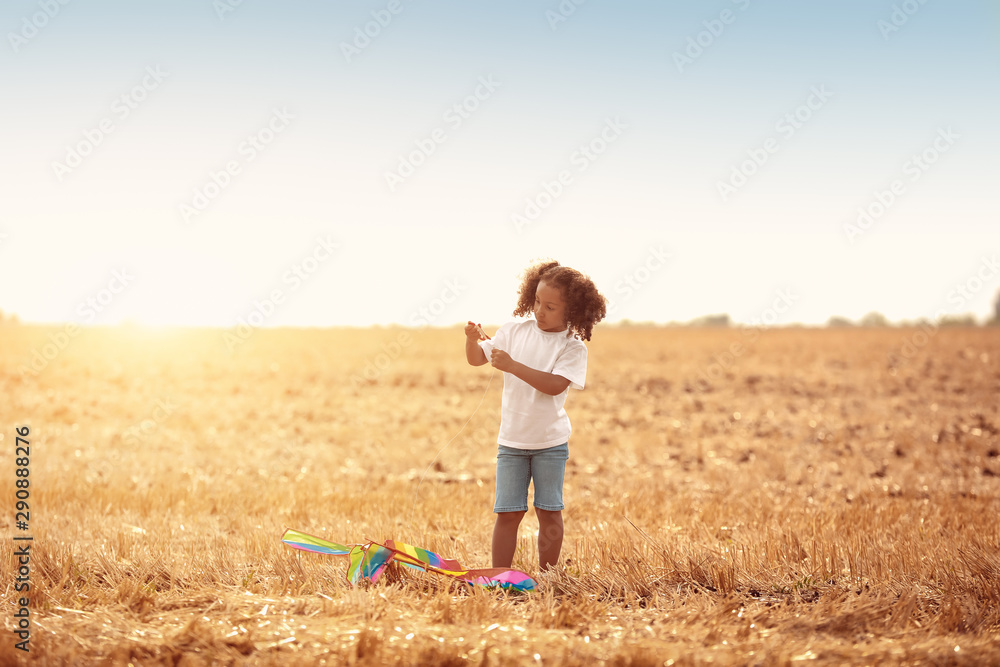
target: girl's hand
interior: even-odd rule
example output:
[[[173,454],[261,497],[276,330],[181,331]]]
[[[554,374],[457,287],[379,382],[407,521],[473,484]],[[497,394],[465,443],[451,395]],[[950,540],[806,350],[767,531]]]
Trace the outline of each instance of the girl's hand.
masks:
[[[491,363],[493,367],[504,372],[511,372],[516,362],[505,351],[494,348],[491,352]]]
[[[489,336],[482,330],[481,325],[469,321],[465,328],[465,332],[467,339],[476,342],[489,339]]]
[[[476,324],[470,321],[465,327],[465,334],[468,340],[475,342],[477,342],[482,339],[478,332],[478,328]]]

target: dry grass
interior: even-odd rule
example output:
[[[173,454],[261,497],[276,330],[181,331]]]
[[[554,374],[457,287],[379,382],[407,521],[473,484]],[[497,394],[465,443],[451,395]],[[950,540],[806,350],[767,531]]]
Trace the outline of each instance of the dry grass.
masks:
[[[592,343],[588,390],[571,393],[568,405],[575,427],[568,470],[564,570],[546,580],[544,590],[527,595],[473,590],[409,571],[395,581],[354,590],[344,582],[344,560],[291,551],[278,540],[289,526],[344,542],[394,538],[432,549],[472,567],[489,566],[493,468],[501,379],[464,363],[461,330],[417,331],[376,379],[352,382],[400,330],[260,331],[232,354],[217,331],[152,333],[121,328],[80,333],[37,377],[21,378],[16,369],[49,339],[51,329],[0,327],[3,397],[2,441],[8,453],[2,493],[10,500],[3,522],[13,534],[13,427],[27,423],[32,429],[32,658],[46,665],[533,664],[589,665],[782,664],[807,660],[830,664],[1000,664],[1000,330],[940,330],[909,360],[898,352],[912,330],[777,330],[748,343],[738,330],[599,329]],[[13,541],[0,543],[7,626],[14,611]],[[515,566],[535,572],[534,519],[526,520]],[[725,373],[702,374],[735,341],[746,348]],[[0,664],[24,659],[9,631],[0,643]]]

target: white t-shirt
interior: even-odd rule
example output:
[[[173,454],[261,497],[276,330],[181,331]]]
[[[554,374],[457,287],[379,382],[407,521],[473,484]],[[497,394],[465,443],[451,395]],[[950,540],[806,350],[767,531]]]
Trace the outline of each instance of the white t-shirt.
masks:
[[[587,347],[567,330],[560,332],[546,332],[539,328],[535,319],[506,323],[498,330],[493,339],[479,342],[488,361],[494,348],[507,352],[512,359],[534,369],[562,376],[570,381],[568,388],[555,397],[541,392],[512,374],[505,373],[498,444],[520,449],[541,449],[567,443],[572,429],[564,404],[570,387],[582,390],[585,384],[587,361]]]

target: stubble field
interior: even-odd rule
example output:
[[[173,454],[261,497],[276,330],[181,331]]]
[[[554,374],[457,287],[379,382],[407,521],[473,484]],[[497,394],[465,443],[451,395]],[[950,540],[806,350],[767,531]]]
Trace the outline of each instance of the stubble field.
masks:
[[[744,331],[597,327],[591,344],[587,388],[566,401],[574,428],[567,471],[563,567],[528,594],[472,589],[411,571],[357,590],[346,584],[344,559],[293,551],[279,541],[286,527],[347,543],[390,538],[427,548],[473,567],[489,567],[495,446],[502,374],[466,365],[462,330],[261,330],[231,351],[219,330],[92,329],[71,337],[37,375],[18,372],[62,329],[0,326],[4,516],[1,563],[5,631],[0,634],[0,662],[55,665],[522,664],[562,665],[813,664],[1000,664],[1000,329],[876,329]],[[30,426],[30,526],[15,526],[15,428]],[[514,566],[537,575],[536,522],[528,513]],[[30,592],[17,592],[16,536],[31,535]],[[15,649],[18,600],[26,595],[30,614],[30,654]]]

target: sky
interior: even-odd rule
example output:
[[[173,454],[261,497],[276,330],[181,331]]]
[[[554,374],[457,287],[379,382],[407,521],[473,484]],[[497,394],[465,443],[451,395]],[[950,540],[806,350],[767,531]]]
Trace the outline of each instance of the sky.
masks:
[[[109,1],[9,0],[0,5],[0,138],[0,309],[26,322],[221,326],[449,325],[468,320],[498,324],[510,319],[522,270],[547,257],[588,274],[610,302],[608,320],[669,322],[726,312],[737,322],[822,324],[835,315],[856,319],[876,310],[895,321],[971,313],[984,320],[1000,292],[1000,210],[996,182],[1000,137],[1000,5],[986,0],[698,1],[521,0],[470,2],[414,0],[347,2],[236,0]]]

